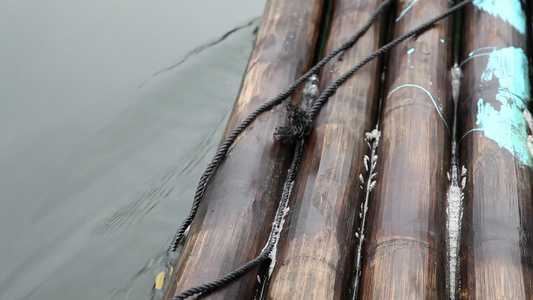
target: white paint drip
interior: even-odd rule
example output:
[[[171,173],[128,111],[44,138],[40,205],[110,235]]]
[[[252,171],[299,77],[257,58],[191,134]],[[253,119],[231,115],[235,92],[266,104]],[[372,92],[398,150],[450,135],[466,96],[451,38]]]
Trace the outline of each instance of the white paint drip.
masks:
[[[462,76],[462,71],[460,67],[459,67],[457,63],[456,62],[451,70],[451,77],[452,95],[455,107],[457,107],[458,100],[460,91],[460,83]]]
[[[286,216],[290,210],[288,206],[288,200],[293,189],[294,181],[284,187],[284,190],[289,190],[286,203],[281,202],[276,212],[276,216],[281,215],[279,223],[275,221],[272,225],[272,229],[267,243],[263,248],[261,252],[262,254],[266,249],[267,247],[272,241],[274,246],[268,256],[271,260],[268,273],[265,282],[267,282],[271,276],[273,272],[274,268],[276,264],[277,252],[278,245],[281,234],[285,221]]]
[[[265,291],[266,284],[269,280],[274,270],[276,264],[278,245],[284,225],[286,216],[290,210],[288,206],[289,201],[294,185],[294,181],[284,184],[284,194],[286,190],[288,195],[282,195],[282,200],[280,203],[276,212],[276,221],[273,222],[271,232],[267,243],[262,249],[261,253],[264,253],[269,244],[273,242],[273,247],[271,251],[268,255],[271,261],[269,267],[268,273],[264,281],[260,295],[260,299],[262,299]],[[309,110],[318,94],[318,85],[319,79],[317,75],[312,75],[307,81],[303,91],[304,95],[304,103],[301,103],[305,110]],[[260,279],[258,276],[258,282]]]
[[[288,207],[284,207],[283,209],[281,222],[278,224],[273,224],[274,227],[275,225],[275,230],[272,231],[272,236],[275,241],[274,246],[272,250],[269,255],[270,260],[271,258],[271,263],[269,267],[268,278],[270,278],[273,272],[276,262],[277,254],[277,250],[280,237],[285,221],[286,216],[290,210]],[[294,182],[292,182],[290,188],[292,191],[292,187]],[[280,207],[278,209],[282,207],[280,205]]]
[[[358,291],[360,278],[362,269],[361,267],[362,261],[362,250],[364,239],[364,232],[369,201],[371,192],[375,189],[377,173],[375,171],[378,161],[377,148],[379,144],[379,141],[381,134],[377,127],[371,132],[365,133],[365,141],[370,149],[371,150],[370,157],[365,155],[363,162],[367,172],[366,181],[362,174],[360,174],[360,187],[365,190],[365,198],[361,205],[360,222],[360,226],[355,235],[359,239],[357,247],[355,276],[356,274],[353,299],[355,299]]]
[[[447,194],[447,201],[446,205],[447,219],[447,252],[449,271],[447,281],[450,299],[455,300],[458,283],[458,272],[459,262],[458,257],[460,233],[462,214],[462,204],[464,196],[463,191],[466,181],[467,168],[463,165],[461,169],[461,174],[459,174],[456,135],[457,106],[460,93],[460,80],[462,76],[461,68],[455,64],[450,73],[455,116],[453,126],[453,137],[451,153],[451,169],[448,173],[448,177],[450,184]],[[459,178],[461,178],[461,186],[459,183]]]
[[[452,159],[454,162],[450,171],[451,175],[450,184],[447,195],[447,206],[446,210],[447,214],[447,220],[448,242],[447,248],[449,271],[448,280],[448,288],[450,292],[450,299],[454,300],[457,292],[458,281],[458,275],[459,261],[458,256],[459,248],[460,232],[462,216],[462,205],[464,197],[463,189],[466,183],[466,168],[462,165],[463,171],[461,174],[461,185],[459,185],[459,177],[455,151],[456,145],[455,140],[452,144]]]

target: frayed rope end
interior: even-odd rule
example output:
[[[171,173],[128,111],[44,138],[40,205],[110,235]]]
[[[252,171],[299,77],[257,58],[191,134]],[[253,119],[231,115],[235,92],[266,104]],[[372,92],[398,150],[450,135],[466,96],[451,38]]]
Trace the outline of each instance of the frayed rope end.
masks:
[[[287,108],[289,123],[288,125],[276,128],[274,135],[275,139],[284,143],[294,143],[299,140],[310,134],[312,127],[312,120],[308,113],[304,110],[296,106],[289,102]]]

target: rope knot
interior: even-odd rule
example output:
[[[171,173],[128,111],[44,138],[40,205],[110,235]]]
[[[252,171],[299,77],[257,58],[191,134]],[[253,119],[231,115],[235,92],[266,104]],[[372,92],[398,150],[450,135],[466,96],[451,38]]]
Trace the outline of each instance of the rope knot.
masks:
[[[275,139],[284,143],[293,143],[304,138],[306,136],[310,134],[312,127],[312,119],[310,115],[304,110],[296,106],[289,102],[287,108],[289,123],[288,125],[276,128],[274,135]]]

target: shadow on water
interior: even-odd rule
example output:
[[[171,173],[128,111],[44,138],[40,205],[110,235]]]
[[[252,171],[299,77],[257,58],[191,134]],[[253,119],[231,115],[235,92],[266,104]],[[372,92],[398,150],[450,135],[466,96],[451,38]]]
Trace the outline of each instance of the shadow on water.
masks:
[[[258,18],[251,22],[230,31],[218,40],[195,49],[176,64],[157,73],[144,83],[133,100],[133,105],[97,134],[70,158],[59,173],[51,175],[58,184],[46,194],[41,202],[28,216],[34,225],[31,231],[19,239],[14,246],[22,249],[17,255],[18,262],[6,270],[8,275],[0,278],[0,299],[148,299],[155,276],[162,268],[165,253],[173,234],[188,211],[199,176],[218,143],[226,120],[236,96],[254,39],[254,30],[258,24]],[[146,174],[154,174],[152,181],[146,182]]]

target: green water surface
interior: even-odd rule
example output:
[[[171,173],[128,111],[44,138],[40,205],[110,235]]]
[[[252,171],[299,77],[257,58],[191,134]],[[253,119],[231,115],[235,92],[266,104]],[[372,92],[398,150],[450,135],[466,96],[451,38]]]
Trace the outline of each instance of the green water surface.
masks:
[[[165,252],[173,234],[187,213],[198,178],[214,151],[237,93],[265,1],[171,0],[141,1],[98,0],[44,1],[0,0],[0,171],[0,299],[10,300],[25,299],[53,300],[148,299],[155,277],[162,267]]]

